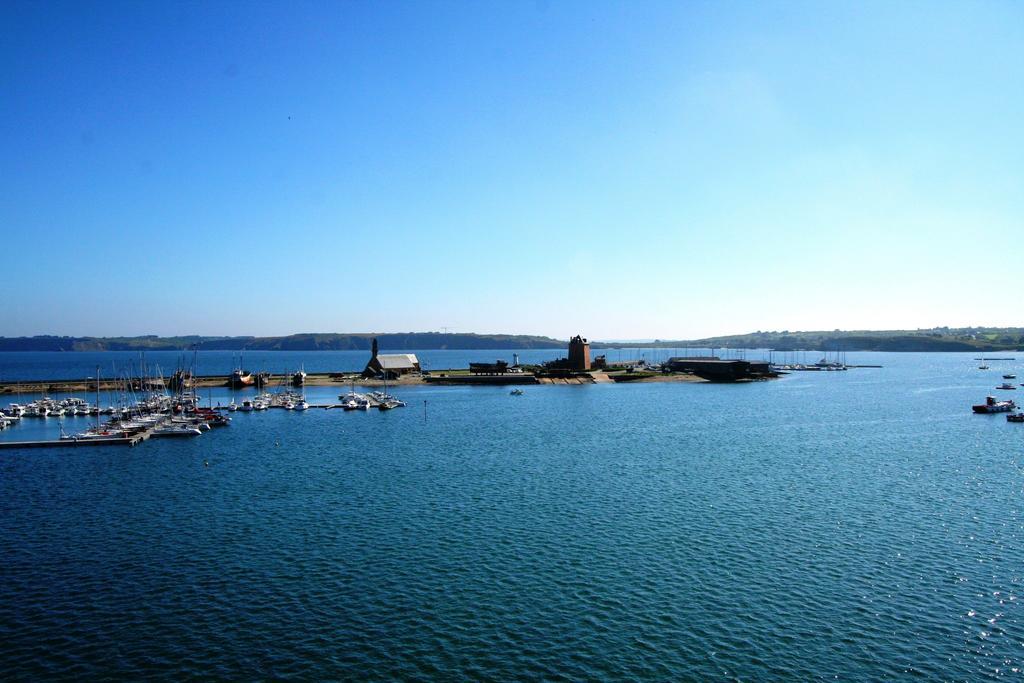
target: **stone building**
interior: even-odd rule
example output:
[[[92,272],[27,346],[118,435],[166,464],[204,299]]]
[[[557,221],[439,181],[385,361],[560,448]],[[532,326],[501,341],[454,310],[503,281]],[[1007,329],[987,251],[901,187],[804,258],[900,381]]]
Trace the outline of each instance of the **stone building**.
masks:
[[[414,372],[420,372],[421,368],[417,357],[413,354],[378,354],[378,339],[374,338],[372,342],[372,356],[362,373],[363,377],[368,378],[383,376],[389,379],[395,379],[402,375]]]
[[[569,368],[578,371],[589,371],[591,366],[590,343],[579,335],[571,338],[569,342],[568,355]]]

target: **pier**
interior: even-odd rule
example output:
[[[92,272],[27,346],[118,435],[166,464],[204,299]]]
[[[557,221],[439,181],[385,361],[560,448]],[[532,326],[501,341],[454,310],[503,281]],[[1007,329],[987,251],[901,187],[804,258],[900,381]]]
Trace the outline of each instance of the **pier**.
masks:
[[[150,438],[155,430],[164,423],[159,423],[143,431],[128,437],[103,439],[55,439],[24,441],[0,441],[0,450],[11,449],[57,448],[64,448],[111,445],[132,447]]]

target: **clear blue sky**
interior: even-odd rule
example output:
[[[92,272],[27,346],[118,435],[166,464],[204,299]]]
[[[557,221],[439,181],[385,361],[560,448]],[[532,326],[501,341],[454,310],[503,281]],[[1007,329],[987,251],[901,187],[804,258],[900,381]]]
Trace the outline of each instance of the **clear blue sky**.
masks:
[[[457,2],[181,2],[8,2],[0,4],[0,244],[5,284],[0,301],[0,334],[284,334],[303,331],[401,331],[442,329],[619,338],[682,338],[765,329],[901,328],[940,325],[1022,324],[1018,293],[1024,213],[1024,4],[1013,2]]]

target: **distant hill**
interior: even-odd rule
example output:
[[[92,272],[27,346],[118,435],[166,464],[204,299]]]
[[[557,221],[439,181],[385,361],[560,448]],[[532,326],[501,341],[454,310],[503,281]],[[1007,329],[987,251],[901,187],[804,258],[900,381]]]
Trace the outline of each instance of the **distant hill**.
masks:
[[[369,350],[375,336],[382,350],[393,351],[440,349],[467,350],[492,349],[566,349],[567,341],[543,336],[429,332],[381,333],[308,333],[271,337],[237,336],[197,336],[161,337],[153,335],[134,337],[78,337],[44,336],[8,338],[0,337],[0,351],[32,351],[182,350],[196,347],[205,350]],[[697,348],[765,348],[783,351],[806,350],[833,351],[1004,351],[1024,349],[1024,328],[943,328],[924,330],[862,331],[759,331],[751,333],[690,340],[656,340],[649,342],[592,342],[592,348],[596,350],[620,347]]]
[[[828,351],[888,351],[911,352],[966,351],[1004,351],[1024,349],[1024,328],[953,328],[944,327],[924,330],[860,331],[759,331],[747,334],[713,337],[693,340],[659,341],[635,346],[670,348],[762,348],[783,351],[809,350]],[[605,348],[613,345],[601,344]]]
[[[196,346],[204,350],[369,350],[375,336],[381,349],[391,351],[438,349],[472,350],[477,349],[529,349],[566,347],[567,341],[540,336],[521,335],[424,332],[411,333],[363,334],[307,333],[276,337],[255,337],[251,336],[221,337],[196,336],[160,337],[153,335],[134,337],[78,337],[44,336],[6,338],[0,336],[0,351],[109,351],[176,350],[190,349]]]

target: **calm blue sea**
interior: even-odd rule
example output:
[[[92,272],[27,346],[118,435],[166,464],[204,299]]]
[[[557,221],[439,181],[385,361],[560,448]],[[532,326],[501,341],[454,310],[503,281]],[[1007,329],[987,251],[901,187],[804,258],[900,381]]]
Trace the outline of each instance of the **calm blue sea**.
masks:
[[[136,448],[0,451],[0,666],[5,678],[273,678],[385,680],[436,679],[876,680],[916,676],[930,681],[1020,677],[1024,661],[1024,426],[969,411],[993,391],[1011,368],[1024,378],[1024,361],[990,362],[990,371],[979,371],[973,354],[849,354],[849,362],[880,363],[885,368],[789,375],[777,381],[741,385],[667,384],[528,387],[521,398],[497,388],[423,387],[400,390],[409,407],[386,413],[323,411],[235,414],[232,425],[188,441],[150,441]],[[0,377],[43,370],[6,355],[0,357]],[[37,421],[0,433],[5,440],[55,432]],[[77,353],[45,370],[54,376],[82,374]],[[329,400],[337,390],[312,387],[311,400]],[[320,354],[304,354],[306,370],[317,370]],[[214,390],[212,402],[229,400],[226,390]],[[301,358],[272,358],[284,369]]]

